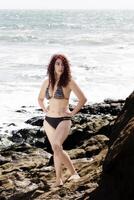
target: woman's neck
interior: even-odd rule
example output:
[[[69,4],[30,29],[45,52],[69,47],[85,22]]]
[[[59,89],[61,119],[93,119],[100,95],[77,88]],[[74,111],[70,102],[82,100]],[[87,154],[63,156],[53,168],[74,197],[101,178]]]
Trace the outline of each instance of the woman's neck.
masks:
[[[60,79],[60,76],[55,75],[57,76],[55,76],[55,80],[57,83]]]

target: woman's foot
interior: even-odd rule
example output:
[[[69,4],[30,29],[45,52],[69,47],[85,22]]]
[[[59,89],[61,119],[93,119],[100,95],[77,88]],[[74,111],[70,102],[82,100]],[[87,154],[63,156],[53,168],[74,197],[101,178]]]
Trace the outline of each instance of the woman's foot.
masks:
[[[76,172],[75,174],[71,175],[68,179],[68,181],[72,180],[76,180],[80,179],[80,177],[78,173]]]
[[[54,187],[58,187],[63,185],[63,183],[62,179],[61,179],[57,181],[52,185],[53,189]]]

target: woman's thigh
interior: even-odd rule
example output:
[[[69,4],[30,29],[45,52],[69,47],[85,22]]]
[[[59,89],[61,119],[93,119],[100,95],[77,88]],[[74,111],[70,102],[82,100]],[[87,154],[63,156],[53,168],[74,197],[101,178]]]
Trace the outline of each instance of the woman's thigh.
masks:
[[[45,131],[49,141],[51,145],[52,146],[55,136],[55,132],[54,134],[55,130],[46,120],[44,120],[43,125]]]
[[[67,138],[70,131],[71,125],[71,120],[65,120],[61,122],[60,122],[55,131],[54,138],[54,142],[60,145],[62,145],[66,138]]]

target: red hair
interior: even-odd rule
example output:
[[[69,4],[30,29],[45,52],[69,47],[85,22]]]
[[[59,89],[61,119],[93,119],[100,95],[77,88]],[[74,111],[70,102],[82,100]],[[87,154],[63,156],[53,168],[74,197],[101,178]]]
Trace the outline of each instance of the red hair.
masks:
[[[59,59],[61,60],[64,67],[64,70],[60,78],[58,85],[61,86],[66,87],[69,82],[71,78],[71,74],[69,61],[68,60],[64,55],[60,54],[56,54],[52,56],[50,61],[48,65],[47,71],[48,77],[49,75],[49,80],[51,83],[52,88],[54,88],[55,82],[56,82],[55,77],[55,73],[54,75],[55,68],[54,68],[56,60]]]

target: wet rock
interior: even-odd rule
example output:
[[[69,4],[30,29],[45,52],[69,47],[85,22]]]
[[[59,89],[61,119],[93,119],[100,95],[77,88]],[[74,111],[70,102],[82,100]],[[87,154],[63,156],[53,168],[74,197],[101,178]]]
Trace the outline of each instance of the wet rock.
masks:
[[[21,110],[17,110],[14,112],[23,113],[27,113],[27,111],[23,109],[19,109]]]
[[[37,116],[39,117],[34,117],[26,121],[25,122],[25,123],[35,126],[43,126],[43,121],[44,117],[42,116]]]
[[[8,126],[16,126],[16,124],[15,123],[12,123],[8,124]]]
[[[119,103],[124,104],[125,102],[125,100],[121,99],[116,100],[108,98],[103,100],[105,101],[103,102],[111,104],[112,103]]]

